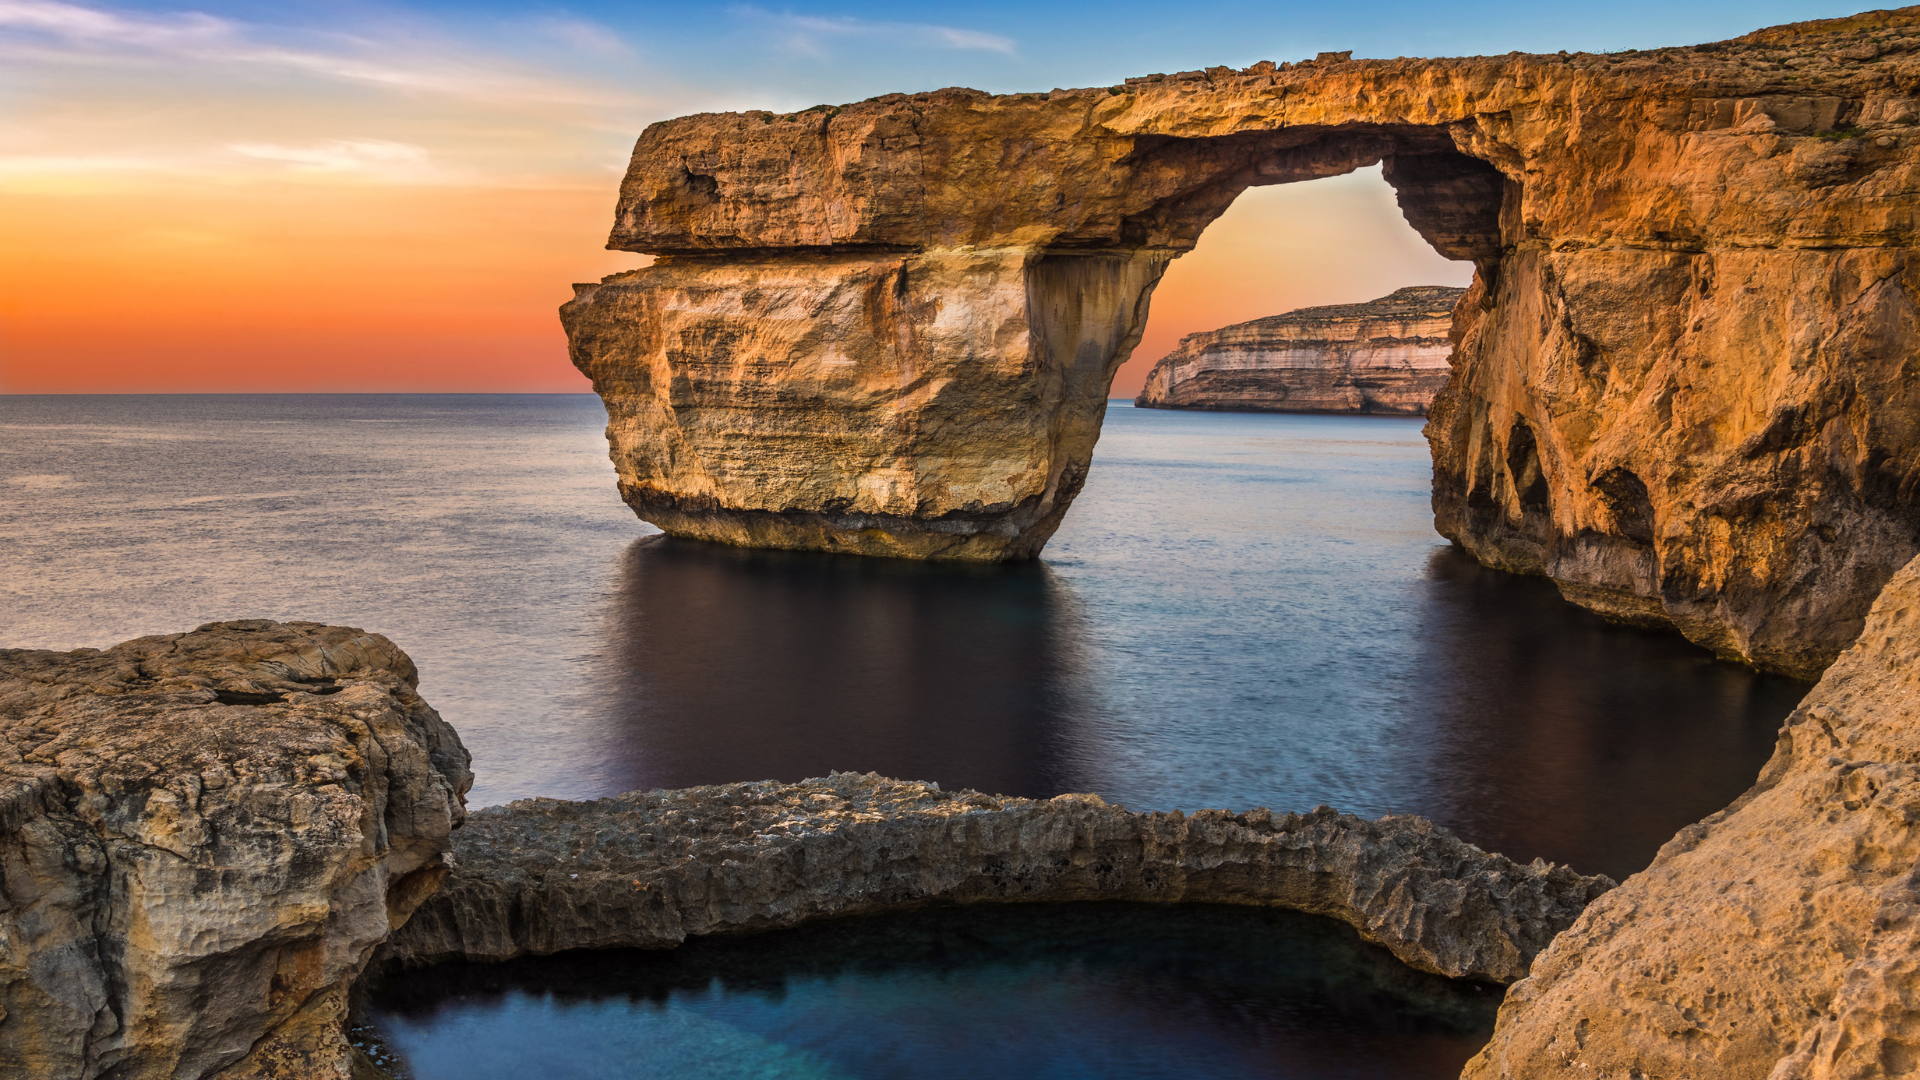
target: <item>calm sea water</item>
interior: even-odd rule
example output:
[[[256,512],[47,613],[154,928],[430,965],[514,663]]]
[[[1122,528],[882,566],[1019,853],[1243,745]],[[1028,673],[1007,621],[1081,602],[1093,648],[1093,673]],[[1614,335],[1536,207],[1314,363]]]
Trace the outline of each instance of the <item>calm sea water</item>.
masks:
[[[1013,567],[963,567],[710,548],[662,538],[618,502],[593,396],[0,397],[0,644],[72,649],[238,617],[307,618],[382,631],[417,659],[424,693],[460,731],[475,758],[477,806],[533,795],[579,798],[641,788],[865,770],[1023,796],[1089,790],[1137,809],[1269,806],[1425,813],[1486,848],[1624,877],[1678,828],[1722,806],[1749,784],[1803,686],[1723,664],[1675,637],[1612,627],[1562,602],[1550,584],[1482,570],[1431,532],[1428,462],[1417,420],[1111,410],[1089,482],[1041,563]],[[860,1045],[907,1047],[917,1037],[881,1004],[909,1000],[940,1031],[1005,1030],[993,998],[1068,1025],[1143,993],[1210,1000],[1207,980],[1184,969],[1096,962],[1070,949],[1021,965],[979,953],[938,972],[909,957],[890,967],[772,972],[730,984],[585,998],[524,989],[446,1003],[419,1046],[469,1025],[520,1047],[538,1031],[598,1031],[605,1047],[679,1031],[686,1054],[733,1053],[697,1034],[719,1023],[771,1056],[732,1076],[879,1075],[846,1062]],[[969,1036],[941,1053],[1005,1076],[1159,1076],[1151,1062],[1228,1022],[1197,1004],[1158,1025],[1132,1020],[1097,1038]],[[1332,1028],[1309,1008],[1291,1034],[1260,1028],[1198,1075],[1404,1075],[1271,1065],[1258,1048]],[[1276,975],[1246,999],[1255,1012],[1331,994]],[[789,1039],[842,999],[855,1012],[814,1043]],[[1122,1069],[1087,1048],[1131,1037],[1143,1064]],[[1024,1054],[1058,1064],[1026,1072],[998,1067]],[[1245,928],[1214,937],[1226,964]],[[1070,969],[1077,997],[1048,995]],[[1395,1024],[1399,1006],[1364,1005]]]

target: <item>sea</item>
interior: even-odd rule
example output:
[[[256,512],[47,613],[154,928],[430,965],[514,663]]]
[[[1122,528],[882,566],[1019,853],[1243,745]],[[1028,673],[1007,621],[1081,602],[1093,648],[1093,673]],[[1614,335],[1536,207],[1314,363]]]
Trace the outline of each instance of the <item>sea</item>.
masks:
[[[234,618],[310,619],[385,633],[417,661],[423,694],[458,730],[475,760],[471,805],[860,770],[1026,797],[1087,790],[1134,809],[1254,808],[1424,814],[1486,849],[1625,878],[1679,828],[1723,806],[1750,784],[1806,685],[1720,661],[1676,636],[1615,626],[1562,601],[1550,582],[1486,570],[1432,531],[1427,450],[1419,419],[1151,411],[1112,401],[1085,488],[1038,562],[977,567],[731,549],[666,538],[619,502],[593,395],[0,396],[0,646],[72,650]],[[669,953],[587,955],[409,974],[374,995],[378,1052],[401,1055],[413,1077],[1037,1077],[1450,1077],[1486,1038],[1500,992],[1411,973],[1342,927],[1290,913],[1114,904],[928,912],[689,945]]]

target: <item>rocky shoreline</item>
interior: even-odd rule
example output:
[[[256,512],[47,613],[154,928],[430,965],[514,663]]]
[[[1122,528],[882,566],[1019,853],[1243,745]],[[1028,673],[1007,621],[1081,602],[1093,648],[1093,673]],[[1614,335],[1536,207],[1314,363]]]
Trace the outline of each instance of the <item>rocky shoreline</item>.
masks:
[[[454,732],[417,695],[412,663],[386,639],[349,628],[244,620],[77,653],[0,651],[0,811],[0,1069],[45,1077],[340,1078],[374,1075],[344,1034],[353,982],[369,965],[501,960],[580,949],[669,948],[694,935],[772,930],[820,919],[950,904],[1103,900],[1276,906],[1340,919],[1414,969],[1511,985],[1493,1039],[1465,1074],[1476,1079],[1655,1076],[1891,1077],[1911,1037],[1920,854],[1920,560],[1880,596],[1862,635],[1793,714],[1759,783],[1726,810],[1680,832],[1648,869],[1621,883],[1484,852],[1415,816],[1366,821],[1332,811],[1133,813],[1086,795],[1016,800],[861,774],[631,794],[586,802],[535,799],[466,814],[467,758]]]
[[[1509,983],[1613,881],[1538,862],[1525,866],[1475,848],[1419,817],[1395,815],[1370,822],[1332,811],[1132,813],[1087,794],[1017,800],[864,774],[639,793],[585,802],[536,799],[467,814],[468,757],[452,729],[417,695],[413,663],[387,639],[352,628],[245,620],[74,653],[0,650],[0,1072],[62,1079],[108,1076],[246,1080],[368,1077],[372,1064],[346,1037],[354,982],[369,965],[498,960],[577,949],[670,948],[691,935],[784,928],[819,919],[945,904],[1112,900],[1276,906],[1340,919],[1414,968],[1456,978]]]
[[[1503,1005],[1493,1040],[1463,1074],[1470,1080],[1543,1080],[1550,1077],[1767,1077],[1773,1080],[1859,1080],[1912,1075],[1920,1040],[1920,871],[1920,566],[1919,559],[1901,571],[1878,598],[1861,635],[1785,722],[1775,752],[1753,787],[1727,808],[1677,833],[1647,868],[1598,900],[1537,959],[1528,978],[1512,986]]]

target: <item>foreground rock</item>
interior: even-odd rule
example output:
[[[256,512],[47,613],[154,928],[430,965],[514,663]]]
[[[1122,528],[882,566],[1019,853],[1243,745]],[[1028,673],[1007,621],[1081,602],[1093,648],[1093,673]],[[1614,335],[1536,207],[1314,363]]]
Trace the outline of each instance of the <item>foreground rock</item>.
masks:
[[[877,913],[933,902],[1113,900],[1260,904],[1311,912],[1344,920],[1415,968],[1450,976],[1508,982],[1523,976],[1532,957],[1613,881],[1538,862],[1527,867],[1472,847],[1420,817],[1391,816],[1370,822],[1322,808],[1306,815],[1251,813],[1133,814],[1088,794],[1042,801],[995,797],[871,775],[839,774],[797,784],[766,782],[630,794],[586,803],[533,799],[473,813],[456,843],[457,867],[445,886],[388,942],[387,955],[400,964],[460,958],[490,960],[584,948],[668,948],[693,935],[783,927],[826,916]]]
[[[1306,308],[1187,336],[1151,370],[1135,405],[1142,407],[1260,411],[1424,415],[1450,374],[1452,309],[1466,289],[1418,285],[1367,303]]]
[[[1920,827],[1920,561],[1902,570],[1875,604],[1862,638],[1842,656],[1785,724],[1775,753],[1754,787],[1728,808],[1677,834],[1648,869],[1597,901],[1534,964],[1531,976],[1509,990],[1493,1041],[1466,1072],[1472,1078],[1770,1077],[1774,1080],[1852,1080],[1913,1075],[1920,1054]]]
[[[444,876],[451,833],[462,821],[469,760],[454,732],[417,696],[413,663],[384,637],[318,623],[213,623],[192,633],[143,638],[102,651],[0,651],[0,1075],[43,1078],[312,1078],[349,1076],[350,1055],[341,1035],[349,986],[380,942]]]
[[[609,246],[661,256],[652,267],[583,286],[563,312],[575,362],[604,398],[621,490],[636,512],[672,533],[739,544],[962,559],[1023,559],[1041,550],[1085,477],[1113,373],[1139,340],[1152,286],[1245,187],[1325,177],[1380,163],[1407,219],[1441,254],[1476,264],[1475,286],[1456,310],[1454,376],[1431,410],[1437,527],[1489,565],[1553,577],[1569,598],[1619,619],[1674,628],[1723,655],[1811,678],[1854,637],[1878,588],[1920,548],[1920,381],[1907,376],[1917,322],[1910,259],[1920,187],[1920,11],[1904,9],[1763,31],[1733,42],[1634,53],[1308,62],[1150,76],[1110,87],[998,96],[958,88],[788,114],[707,114],[652,125],[637,142]]]

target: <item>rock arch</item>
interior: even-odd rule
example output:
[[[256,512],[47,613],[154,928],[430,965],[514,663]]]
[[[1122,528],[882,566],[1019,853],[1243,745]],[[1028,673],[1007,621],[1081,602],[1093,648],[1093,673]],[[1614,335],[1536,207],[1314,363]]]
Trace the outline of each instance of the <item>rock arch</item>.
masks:
[[[1111,87],[999,96],[959,88],[791,113],[704,114],[652,125],[640,139],[622,187],[610,246],[659,256],[653,266],[580,287],[563,312],[575,360],[605,400],[622,494],[638,513],[672,533],[729,543],[927,558],[1018,559],[1038,554],[1084,480],[1113,373],[1138,341],[1159,275],[1245,187],[1335,175],[1380,162],[1410,223],[1442,253],[1476,263],[1475,283],[1455,312],[1454,376],[1431,413],[1436,527],[1489,564],[1554,577],[1569,598],[1621,619],[1674,626],[1725,655],[1810,676],[1856,634],[1873,595],[1920,546],[1920,379],[1907,375],[1917,321],[1909,272],[1920,77],[1909,10],[1762,31],[1730,43],[1631,54],[1370,61],[1343,58],[1152,76]],[[1506,476],[1517,458],[1536,474],[1518,491]],[[1623,517],[1619,477],[1637,481]]]

